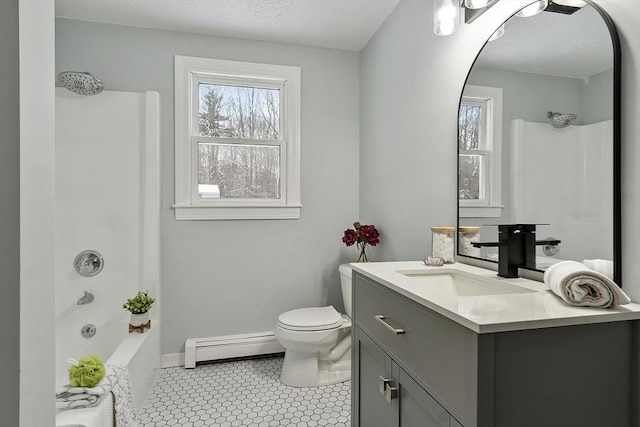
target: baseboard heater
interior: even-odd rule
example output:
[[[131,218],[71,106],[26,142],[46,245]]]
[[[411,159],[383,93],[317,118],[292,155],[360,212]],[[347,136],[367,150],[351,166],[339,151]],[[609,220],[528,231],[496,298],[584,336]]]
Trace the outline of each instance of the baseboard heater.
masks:
[[[203,338],[192,338],[186,340],[184,358],[185,368],[195,368],[197,362],[218,360],[232,358],[253,356],[284,352],[285,350],[279,343],[272,332],[257,333]]]

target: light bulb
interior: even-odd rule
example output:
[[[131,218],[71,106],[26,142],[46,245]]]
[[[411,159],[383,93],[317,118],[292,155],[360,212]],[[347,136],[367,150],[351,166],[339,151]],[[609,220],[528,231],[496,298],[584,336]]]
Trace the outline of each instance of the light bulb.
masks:
[[[548,0],[537,0],[537,1],[525,7],[518,12],[515,16],[524,17],[530,17],[536,15],[541,12],[546,8],[548,4]]]
[[[437,17],[440,22],[447,21],[453,21],[456,15],[456,11],[455,7],[450,0],[446,1],[443,1],[438,13]]]
[[[455,31],[455,22],[453,21],[441,21],[435,28],[434,30],[436,35],[445,36],[453,34]]]
[[[504,35],[505,31],[505,27],[503,23],[497,30],[496,30],[488,40],[489,41],[494,41],[500,38]]]
[[[440,36],[444,36],[452,34],[456,31],[460,17],[460,6],[457,0],[434,0],[434,33]]]
[[[559,5],[571,7],[581,8],[587,5],[587,3],[581,0],[557,0],[553,2]]]

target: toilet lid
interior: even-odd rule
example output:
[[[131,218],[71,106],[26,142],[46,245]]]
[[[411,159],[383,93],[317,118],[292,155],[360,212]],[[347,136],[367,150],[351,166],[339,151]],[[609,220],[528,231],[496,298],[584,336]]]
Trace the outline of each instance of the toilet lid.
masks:
[[[342,316],[331,306],[325,307],[316,307],[297,309],[285,312],[278,317],[278,321],[283,328],[295,330],[322,330],[335,328],[340,326],[343,321]]]

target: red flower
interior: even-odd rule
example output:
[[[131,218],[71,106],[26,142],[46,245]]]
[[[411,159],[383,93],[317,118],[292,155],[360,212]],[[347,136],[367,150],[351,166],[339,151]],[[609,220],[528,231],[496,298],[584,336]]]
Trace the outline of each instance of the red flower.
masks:
[[[368,262],[369,260],[365,251],[367,245],[376,246],[379,242],[379,238],[380,234],[374,225],[363,225],[357,221],[353,223],[354,229],[349,229],[345,230],[342,240],[347,246],[351,246],[355,244],[360,252],[358,262]]]
[[[346,245],[346,246],[350,246],[354,245],[357,241],[357,237],[356,232],[352,229],[348,229],[344,231],[344,237],[343,235],[342,240]]]
[[[372,225],[361,225],[358,231],[358,240],[363,241],[368,244],[372,246],[376,246],[379,242],[379,233],[376,228]]]

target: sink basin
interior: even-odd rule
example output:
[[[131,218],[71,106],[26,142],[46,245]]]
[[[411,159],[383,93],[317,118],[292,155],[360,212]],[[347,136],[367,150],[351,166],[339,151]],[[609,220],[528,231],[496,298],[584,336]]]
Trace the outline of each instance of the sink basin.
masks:
[[[500,280],[488,278],[456,270],[448,270],[426,271],[422,270],[420,271],[399,271],[397,272],[411,278],[426,286],[432,286],[451,291],[458,296],[477,296],[500,295],[523,293],[534,293],[538,291],[504,282]]]

